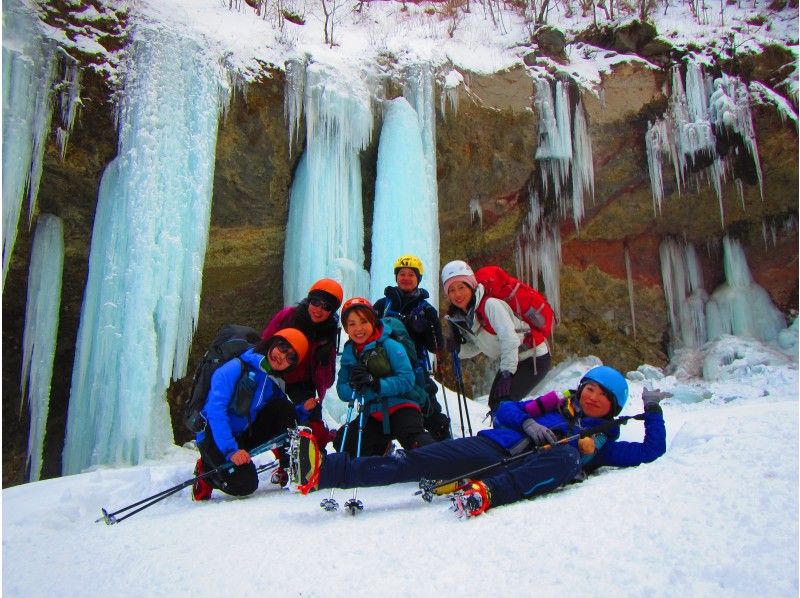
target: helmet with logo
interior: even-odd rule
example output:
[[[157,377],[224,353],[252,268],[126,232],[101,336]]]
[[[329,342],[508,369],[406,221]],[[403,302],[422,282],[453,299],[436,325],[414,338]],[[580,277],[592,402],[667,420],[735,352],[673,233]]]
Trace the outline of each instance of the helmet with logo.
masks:
[[[619,414],[627,402],[628,396],[628,384],[624,376],[617,370],[608,366],[602,365],[590,369],[582,378],[580,382],[580,388],[588,381],[592,381],[600,385],[609,396],[612,403],[612,407],[609,416],[615,416]]]
[[[420,282],[424,273],[423,265],[421,261],[418,257],[409,254],[398,257],[394,264],[394,273],[396,277],[400,269],[407,268],[412,269],[417,275],[418,282]]]

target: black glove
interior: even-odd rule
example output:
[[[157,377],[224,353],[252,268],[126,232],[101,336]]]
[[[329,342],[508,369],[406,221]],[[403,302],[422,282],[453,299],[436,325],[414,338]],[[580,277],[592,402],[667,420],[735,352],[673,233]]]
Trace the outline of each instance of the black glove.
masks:
[[[361,363],[357,363],[351,367],[350,374],[349,383],[356,391],[361,392],[367,388],[371,388],[377,392],[380,392],[380,380],[375,378],[368,370],[366,365]]]
[[[642,394],[642,399],[645,412],[661,412],[661,408],[660,403],[664,398],[668,398],[673,396],[671,392],[662,391],[659,389],[645,389]]]
[[[323,367],[329,365],[331,359],[332,349],[333,342],[330,339],[322,341],[315,350],[315,358],[318,364]]]
[[[491,389],[488,402],[491,408],[495,408],[501,402],[509,399],[513,374],[505,370],[499,370],[496,376]]]
[[[458,353],[460,350],[460,346],[466,342],[458,326],[448,321],[448,332],[445,341],[445,347],[448,353]]]

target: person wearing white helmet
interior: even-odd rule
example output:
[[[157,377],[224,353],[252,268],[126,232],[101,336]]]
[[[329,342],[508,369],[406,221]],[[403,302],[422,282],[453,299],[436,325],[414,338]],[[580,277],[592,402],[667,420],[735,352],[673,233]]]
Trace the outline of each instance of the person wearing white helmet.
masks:
[[[551,367],[551,356],[545,340],[532,347],[527,344],[526,339],[531,330],[527,323],[515,315],[510,306],[503,300],[493,297],[486,297],[483,285],[479,284],[471,267],[463,260],[454,260],[445,265],[442,270],[442,285],[450,303],[446,317],[449,324],[448,350],[456,352],[460,358],[470,358],[482,353],[490,358],[499,360],[499,366],[489,394],[489,415],[493,416],[500,403],[507,400],[518,401],[527,396],[544,377]]]

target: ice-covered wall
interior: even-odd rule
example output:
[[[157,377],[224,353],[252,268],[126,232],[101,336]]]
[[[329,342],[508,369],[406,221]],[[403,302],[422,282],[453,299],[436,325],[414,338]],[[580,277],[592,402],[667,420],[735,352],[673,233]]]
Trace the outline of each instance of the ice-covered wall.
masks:
[[[23,343],[23,354],[21,378],[21,397],[28,400],[30,419],[27,454],[28,470],[28,479],[32,481],[38,480],[41,474],[43,445],[50,400],[50,392],[58,329],[64,255],[64,244],[63,225],[61,219],[49,214],[41,214],[38,218],[31,254],[29,270]]]
[[[689,59],[685,68],[685,84],[680,65],[674,65],[672,71],[672,88],[667,111],[662,118],[648,124],[645,140],[654,210],[658,215],[664,196],[663,161],[668,158],[672,164],[678,195],[685,188],[693,174],[696,181],[701,173],[712,185],[719,202],[720,215],[723,225],[725,220],[722,201],[722,185],[732,169],[733,157],[730,153],[718,153],[718,140],[725,139],[723,146],[728,147],[739,142],[753,161],[762,197],[763,185],[760,161],[750,108],[750,96],[747,86],[738,78],[724,75],[714,80],[699,63]]]
[[[173,440],[165,392],[171,378],[185,374],[189,347],[198,315],[202,272],[208,233],[219,112],[226,102],[229,86],[218,59],[206,49],[169,31],[141,27],[134,32],[118,114],[119,152],[103,173],[92,235],[89,269],[76,348],[63,461],[64,474],[74,473],[97,464],[138,462],[161,453]]]
[[[23,201],[27,193],[29,220],[33,217],[42,169],[42,160],[52,115],[52,86],[56,76],[55,44],[41,35],[37,18],[29,12],[19,0],[7,0],[2,6],[3,22],[3,89],[2,118],[3,124],[2,143],[3,245],[3,287],[16,238]]]
[[[292,63],[285,104],[289,118],[290,138],[296,136],[300,115],[305,114],[306,144],[292,183],[284,256],[284,301],[288,306],[303,298],[314,281],[323,277],[337,278],[342,284],[345,297],[368,294],[368,273],[364,269],[364,238],[361,170],[359,153],[370,141],[373,123],[370,96],[365,80],[357,73],[346,72],[315,61],[304,68],[301,63]]]
[[[659,249],[661,265],[662,281],[667,307],[667,313],[671,329],[671,350],[684,347],[689,348],[699,347],[707,340],[705,308],[708,297],[704,287],[701,265],[693,244],[681,242],[672,238],[667,238],[662,241]]]

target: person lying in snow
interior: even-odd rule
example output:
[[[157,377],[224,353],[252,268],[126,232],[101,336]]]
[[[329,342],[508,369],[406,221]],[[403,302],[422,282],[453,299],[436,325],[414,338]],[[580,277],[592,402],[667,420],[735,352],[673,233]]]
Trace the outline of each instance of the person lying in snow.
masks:
[[[604,465],[626,467],[654,461],[666,451],[666,435],[660,400],[670,395],[657,389],[643,391],[645,437],[643,442],[619,441],[619,425],[607,425],[620,412],[628,399],[628,384],[621,373],[607,365],[591,368],[581,379],[577,390],[561,396],[553,391],[532,400],[500,403],[492,429],[482,430],[475,437],[458,438],[424,446],[411,451],[398,451],[389,457],[369,457],[354,459],[343,453],[321,455],[309,435],[301,431],[293,436],[290,471],[294,488],[304,494],[314,489],[366,487],[421,480],[450,480],[536,447],[548,447],[489,470],[478,479],[468,479],[453,491],[453,507],[460,515],[475,516],[488,509],[546,493],[573,481],[580,481],[589,473]],[[572,438],[584,430],[591,430],[604,425],[609,429],[580,439]],[[556,443],[569,436],[570,442]]]

